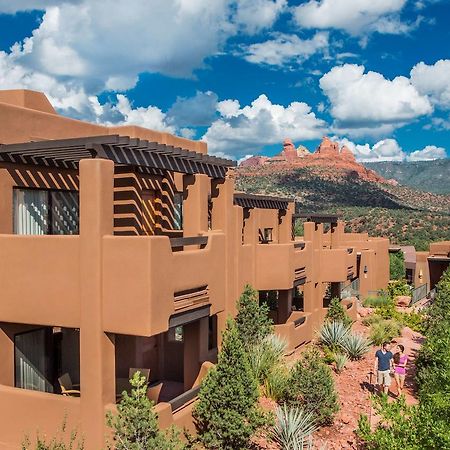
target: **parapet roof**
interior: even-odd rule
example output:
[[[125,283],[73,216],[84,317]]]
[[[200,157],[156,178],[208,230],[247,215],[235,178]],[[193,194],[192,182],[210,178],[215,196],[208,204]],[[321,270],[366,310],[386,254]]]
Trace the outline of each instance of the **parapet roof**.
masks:
[[[227,169],[236,165],[235,161],[216,157],[168,145],[127,136],[111,135],[65,139],[0,145],[0,162],[8,162],[12,163],[75,169],[81,159],[100,158],[112,160],[116,165],[134,166],[144,173],[162,173],[166,171],[178,172],[188,174],[205,174],[213,178],[224,178],[226,173]]]
[[[242,193],[234,193],[234,204],[246,208],[274,209],[287,209],[290,203],[294,201],[293,199],[258,195]]]

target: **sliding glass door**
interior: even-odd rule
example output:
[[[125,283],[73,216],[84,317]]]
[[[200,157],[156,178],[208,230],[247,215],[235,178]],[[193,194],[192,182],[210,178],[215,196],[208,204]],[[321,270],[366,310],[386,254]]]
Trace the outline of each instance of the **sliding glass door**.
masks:
[[[52,357],[53,349],[51,328],[46,327],[18,334],[14,337],[15,351],[15,386],[20,388],[45,392],[53,392],[53,368],[54,362]]]
[[[79,199],[78,192],[29,189],[14,189],[14,233],[24,235],[38,235],[57,234],[61,235],[74,234],[78,234],[79,230]]]

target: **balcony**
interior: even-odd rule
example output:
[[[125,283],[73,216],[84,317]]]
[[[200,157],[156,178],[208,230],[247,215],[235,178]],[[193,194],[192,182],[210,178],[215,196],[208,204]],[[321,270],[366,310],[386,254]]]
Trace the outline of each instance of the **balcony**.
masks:
[[[290,354],[298,347],[303,344],[309,342],[312,338],[312,324],[310,320],[310,313],[306,313],[298,311],[293,311],[285,324],[275,325],[275,333],[279,335],[287,341],[287,353]]]
[[[63,327],[76,328],[80,326],[80,318],[79,295],[80,288],[79,275],[79,236],[53,236],[43,235],[35,236],[13,235],[0,235],[0,283],[1,289],[0,316],[4,322],[26,323],[32,325],[52,325],[56,324]]]
[[[348,267],[347,262],[349,261],[346,249],[322,249],[320,252],[320,279],[324,282],[339,282],[347,280],[348,274]]]
[[[312,263],[312,246],[310,242],[296,241],[294,244],[294,284],[295,286],[303,284],[309,280],[311,271]]]
[[[109,236],[104,238],[103,279],[103,307],[105,331],[124,334],[147,336],[167,331],[171,316],[191,311],[202,306],[211,308],[208,313],[214,314],[224,309],[225,299],[225,272],[224,267],[225,239],[223,233],[212,233],[207,236],[191,238],[177,238],[170,240],[165,236],[138,237],[134,236],[128,237]]]

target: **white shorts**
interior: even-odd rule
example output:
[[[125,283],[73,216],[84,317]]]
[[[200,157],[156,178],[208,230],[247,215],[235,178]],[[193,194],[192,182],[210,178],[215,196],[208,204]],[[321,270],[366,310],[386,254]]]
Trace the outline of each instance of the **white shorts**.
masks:
[[[388,386],[390,386],[391,382],[391,377],[390,370],[387,370],[383,371],[378,371],[377,374],[377,380],[379,385]]]

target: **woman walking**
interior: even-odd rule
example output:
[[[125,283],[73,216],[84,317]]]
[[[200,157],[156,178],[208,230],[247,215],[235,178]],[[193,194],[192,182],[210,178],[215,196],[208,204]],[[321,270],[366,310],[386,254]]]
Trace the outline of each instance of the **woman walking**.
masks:
[[[406,367],[408,356],[404,352],[405,349],[403,345],[399,344],[397,346],[397,351],[394,356],[394,362],[395,366],[394,375],[397,387],[398,397],[401,396],[404,386],[405,377],[406,373]]]

